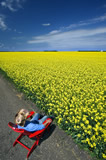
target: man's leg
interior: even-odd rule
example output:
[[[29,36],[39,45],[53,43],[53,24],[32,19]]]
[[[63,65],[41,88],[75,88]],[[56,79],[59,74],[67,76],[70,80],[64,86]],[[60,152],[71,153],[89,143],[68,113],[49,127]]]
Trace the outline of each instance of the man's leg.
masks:
[[[41,124],[48,118],[50,117],[47,116],[45,116],[39,120],[39,124]]]
[[[40,115],[39,113],[36,113],[32,119],[29,121],[33,121],[36,120],[37,121],[39,119]]]

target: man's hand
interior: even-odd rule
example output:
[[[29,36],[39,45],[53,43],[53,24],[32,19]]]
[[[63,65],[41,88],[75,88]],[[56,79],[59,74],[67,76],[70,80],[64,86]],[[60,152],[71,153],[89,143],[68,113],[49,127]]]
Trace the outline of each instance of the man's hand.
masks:
[[[53,120],[49,119],[42,125],[46,126],[47,124],[53,122],[51,121]]]

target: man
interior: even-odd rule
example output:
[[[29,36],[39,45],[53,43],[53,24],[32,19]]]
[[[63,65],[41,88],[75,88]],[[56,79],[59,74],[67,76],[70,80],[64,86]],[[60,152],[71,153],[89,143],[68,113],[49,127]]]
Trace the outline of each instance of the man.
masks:
[[[38,119],[40,118],[40,114],[38,113],[35,114],[33,118],[29,121],[28,119],[27,121],[27,116],[29,115],[29,111],[25,109],[21,109],[15,116],[15,122],[17,125],[19,129],[23,129],[27,131],[32,132],[44,129],[47,124],[52,122],[52,120],[50,119],[47,120],[47,118],[50,118],[47,116],[42,117],[44,118]],[[43,122],[46,121],[45,123]]]

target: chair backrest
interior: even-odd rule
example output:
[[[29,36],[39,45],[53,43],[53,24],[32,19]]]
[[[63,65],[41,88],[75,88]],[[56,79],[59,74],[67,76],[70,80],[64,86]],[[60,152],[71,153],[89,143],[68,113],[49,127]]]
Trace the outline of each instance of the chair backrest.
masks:
[[[10,128],[16,132],[18,132],[23,133],[24,131],[24,129],[18,129],[18,126],[15,124],[11,122],[9,122],[8,125]]]
[[[9,122],[8,125],[12,130],[19,133],[23,133],[24,135],[28,135],[28,136],[32,133],[30,132],[29,132],[23,129],[18,129],[17,125],[11,122]]]

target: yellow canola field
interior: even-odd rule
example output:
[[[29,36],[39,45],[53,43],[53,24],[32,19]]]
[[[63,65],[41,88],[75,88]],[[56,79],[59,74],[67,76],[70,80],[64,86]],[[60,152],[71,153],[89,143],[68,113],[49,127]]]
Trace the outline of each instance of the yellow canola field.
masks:
[[[48,114],[54,115],[57,122],[59,126],[68,131],[77,142],[82,144],[90,150],[94,152],[100,159],[106,158],[105,144],[106,142],[106,121],[105,104],[106,92],[105,88],[106,68],[106,52],[0,52],[0,68],[7,73],[7,74],[22,91],[31,99],[42,109]]]

